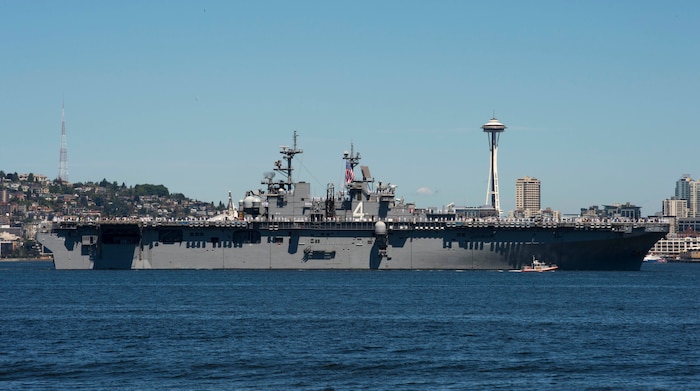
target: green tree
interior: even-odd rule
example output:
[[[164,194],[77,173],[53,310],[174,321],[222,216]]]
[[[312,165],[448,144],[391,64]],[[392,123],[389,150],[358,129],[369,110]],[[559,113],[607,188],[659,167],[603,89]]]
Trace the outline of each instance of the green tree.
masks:
[[[72,186],[66,184],[66,183],[59,181],[56,178],[49,187],[49,189],[50,193],[55,194],[66,194],[74,192]]]
[[[105,206],[106,202],[105,197],[102,195],[96,195],[93,199],[93,200],[98,208],[102,208]]]
[[[169,195],[168,189],[163,185],[142,184],[134,185],[134,191],[135,195],[140,196],[154,196],[165,197]]]
[[[104,214],[108,217],[122,217],[131,216],[133,209],[133,207],[123,200],[115,197],[110,200],[103,208]]]

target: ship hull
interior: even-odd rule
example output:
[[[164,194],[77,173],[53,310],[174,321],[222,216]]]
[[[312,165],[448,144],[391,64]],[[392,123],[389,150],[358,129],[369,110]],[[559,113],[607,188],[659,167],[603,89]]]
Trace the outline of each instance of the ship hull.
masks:
[[[372,223],[241,223],[227,224],[150,225],[146,224],[87,224],[55,229],[39,235],[38,240],[53,252],[55,269],[369,269],[392,270],[431,269],[454,270],[502,270],[519,269],[534,256],[544,261],[557,264],[561,270],[639,270],[645,254],[668,231],[661,226],[640,226],[544,225],[428,223],[390,223],[387,235],[378,235]]]

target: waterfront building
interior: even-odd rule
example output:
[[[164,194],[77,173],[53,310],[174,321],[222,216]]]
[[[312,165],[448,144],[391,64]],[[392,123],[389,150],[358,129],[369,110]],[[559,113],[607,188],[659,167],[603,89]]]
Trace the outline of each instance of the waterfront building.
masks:
[[[650,253],[671,259],[679,259],[682,254],[700,250],[700,236],[684,236],[678,235],[678,236],[662,239],[658,241],[650,251]]]
[[[666,238],[659,240],[650,251],[650,253],[671,259],[679,259],[693,252],[700,251],[700,218],[680,218],[670,217],[671,227],[670,231]]]

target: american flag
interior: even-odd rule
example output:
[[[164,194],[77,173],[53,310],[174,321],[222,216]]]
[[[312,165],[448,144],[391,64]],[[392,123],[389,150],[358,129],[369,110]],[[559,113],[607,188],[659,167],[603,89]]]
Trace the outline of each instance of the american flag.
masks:
[[[349,183],[353,181],[354,179],[354,173],[352,169],[352,167],[349,161],[346,161],[345,176],[346,183]]]

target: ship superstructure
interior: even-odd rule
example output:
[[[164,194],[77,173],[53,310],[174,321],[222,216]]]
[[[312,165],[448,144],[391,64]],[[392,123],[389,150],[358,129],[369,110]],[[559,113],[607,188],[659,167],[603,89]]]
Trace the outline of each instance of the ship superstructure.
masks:
[[[274,161],[273,172],[264,173],[261,189],[248,191],[235,211],[229,195],[229,209],[226,214],[210,220],[166,221],[111,220],[91,221],[63,221],[44,224],[38,235],[39,240],[52,251],[56,269],[418,269],[507,270],[521,268],[524,261],[533,257],[554,261],[561,270],[639,270],[644,256],[655,243],[668,232],[668,224],[657,222],[567,221],[557,222],[469,218],[452,210],[440,211],[423,210],[395,195],[396,186],[379,181],[375,183],[368,166],[360,166],[360,175],[356,177],[355,171],[360,162],[360,154],[352,149],[341,156],[345,161],[345,182],[337,192],[333,184],[327,184],[325,197],[313,197],[309,183],[293,179],[293,159],[303,151],[297,148],[297,135],[295,131],[293,146],[281,146],[282,159]],[[276,172],[284,178],[275,181]]]

